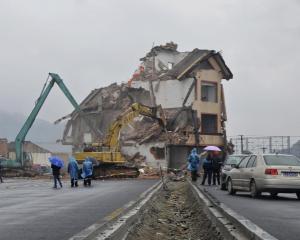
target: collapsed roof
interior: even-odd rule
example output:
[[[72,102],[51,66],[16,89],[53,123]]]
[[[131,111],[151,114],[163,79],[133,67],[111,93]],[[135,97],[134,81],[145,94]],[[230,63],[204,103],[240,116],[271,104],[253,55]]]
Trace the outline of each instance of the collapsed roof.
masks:
[[[224,79],[229,80],[233,78],[233,74],[226,64],[220,52],[216,52],[215,50],[205,50],[196,48],[190,52],[179,52],[177,49],[177,44],[171,42],[164,45],[156,46],[151,49],[151,51],[146,54],[146,56],[140,59],[142,61],[141,65],[142,69],[139,70],[138,73],[133,75],[133,80],[141,80],[141,81],[154,79],[158,79],[162,80],[167,79],[176,79],[180,80],[191,75],[196,68],[202,68],[207,69],[212,68],[210,61],[213,59],[217,64],[221,70],[221,73]]]
[[[133,103],[138,102],[146,105],[150,105],[150,96],[149,92],[141,88],[130,88],[125,84],[120,85],[115,83],[105,87],[93,90],[80,104],[81,112],[74,111],[70,114],[56,121],[57,122],[69,118],[64,131],[62,142],[64,144],[79,145],[84,143],[84,133],[90,133],[92,140],[99,141],[104,138],[111,123],[125,110]]]
[[[94,141],[102,141],[107,133],[107,131],[114,120],[123,112],[130,107],[133,103],[138,102],[150,106],[150,92],[142,88],[130,88],[123,84],[119,85],[115,83],[107,87],[96,89],[91,92],[82,102],[80,105],[82,113],[74,112],[61,119],[70,118],[67,122],[62,140],[63,144],[70,144],[76,147],[80,147],[85,141],[83,136],[84,132],[88,132],[91,134]],[[121,139],[123,142],[134,141],[140,144],[154,140],[165,141],[170,141],[168,137],[171,133],[166,134],[166,133],[157,122],[157,121],[147,117],[140,117],[130,124],[132,127],[125,127],[122,131]],[[176,138],[172,138],[173,143],[176,139],[183,144],[188,138],[179,135],[185,135],[185,132],[191,129],[193,124],[189,110],[175,109],[165,110],[166,117],[168,120],[167,130],[175,132],[172,134],[176,134]],[[83,118],[88,118],[91,123],[93,128],[100,132],[97,136],[92,132],[90,130],[90,126],[87,126],[83,120]]]
[[[233,76],[230,70],[225,63],[225,62],[220,53],[213,50],[201,50],[196,48],[191,52],[184,58],[171,69],[166,73],[166,75],[177,79],[180,79],[194,68],[200,63],[206,61],[210,58],[214,58],[221,68],[222,74],[223,74],[223,78],[228,80],[232,78]]]

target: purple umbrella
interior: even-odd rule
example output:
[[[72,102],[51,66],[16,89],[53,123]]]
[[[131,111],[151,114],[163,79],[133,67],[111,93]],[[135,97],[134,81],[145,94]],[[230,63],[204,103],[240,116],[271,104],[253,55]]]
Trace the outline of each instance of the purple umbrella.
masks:
[[[215,146],[208,146],[203,149],[206,151],[222,151],[219,147]]]
[[[62,168],[64,165],[63,159],[62,161],[59,157],[55,156],[53,156],[48,158],[51,164],[52,164],[58,167]]]

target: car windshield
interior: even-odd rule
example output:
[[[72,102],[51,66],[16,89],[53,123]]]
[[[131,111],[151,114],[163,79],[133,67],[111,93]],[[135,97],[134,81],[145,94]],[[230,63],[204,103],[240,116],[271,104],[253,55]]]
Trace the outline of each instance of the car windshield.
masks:
[[[267,166],[268,165],[274,165],[291,166],[300,166],[300,159],[295,156],[289,155],[266,155],[264,156],[264,160]]]
[[[226,164],[230,165],[234,164],[238,165],[240,162],[245,156],[241,156],[238,155],[234,156],[229,156],[226,162]]]

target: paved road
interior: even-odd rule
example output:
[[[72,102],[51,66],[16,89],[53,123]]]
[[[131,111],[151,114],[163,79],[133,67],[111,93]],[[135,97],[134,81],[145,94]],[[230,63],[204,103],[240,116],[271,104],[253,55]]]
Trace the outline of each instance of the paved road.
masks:
[[[0,240],[12,239],[16,240],[21,239],[28,240],[67,239],[82,230],[94,223],[102,219],[117,209],[123,206],[130,201],[137,199],[141,193],[156,183],[156,180],[133,180],[111,181],[97,181],[93,182],[93,187],[87,188],[80,187],[76,189],[71,189],[65,182],[65,187],[60,190],[56,190],[52,189],[52,182],[44,180],[35,180],[31,181],[27,180],[8,180],[6,183],[0,184]]]
[[[212,196],[238,213],[249,219],[257,225],[278,239],[300,240],[300,201],[296,199],[295,194],[279,194],[278,199],[272,199],[267,193],[258,199],[253,199],[246,193],[239,192],[234,196],[229,195],[226,191],[222,191],[212,185],[211,187],[204,187]]]

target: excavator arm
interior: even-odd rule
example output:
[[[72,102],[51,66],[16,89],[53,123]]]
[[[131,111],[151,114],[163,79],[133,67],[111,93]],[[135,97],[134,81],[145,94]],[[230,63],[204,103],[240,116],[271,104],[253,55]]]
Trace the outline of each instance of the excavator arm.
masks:
[[[163,110],[161,106],[155,107],[150,107],[143,105],[139,103],[134,103],[113,122],[109,129],[105,139],[104,139],[103,143],[96,144],[92,144],[92,146],[85,149],[81,152],[74,153],[75,158],[81,163],[88,157],[92,158],[101,163],[94,168],[95,171],[93,175],[97,178],[130,177],[138,177],[139,173],[138,168],[129,166],[123,165],[126,161],[126,160],[120,151],[120,144],[119,142],[120,132],[123,126],[125,126],[132,122],[134,118],[140,115],[146,116],[152,118],[157,119],[160,125],[166,130],[166,119]]]
[[[161,105],[154,107],[145,106],[145,105],[139,103],[135,103],[131,105],[131,107],[124,112],[114,121],[110,127],[104,143],[104,145],[109,147],[110,149],[114,151],[119,150],[119,137],[122,127],[128,124],[133,121],[134,118],[140,115],[146,116],[158,120],[159,124],[164,128],[166,127],[166,119],[162,108]]]
[[[16,160],[21,163],[22,166],[23,164],[23,152],[22,145],[25,138],[28,132],[32,126],[38,114],[46,99],[55,83],[56,83],[75,109],[76,111],[80,111],[80,108],[76,101],[68,89],[63,82],[63,81],[58,74],[54,73],[49,73],[50,78],[51,76],[51,81],[46,83],[38,99],[37,100],[35,105],[33,109],[16,137],[15,141],[16,155]]]

